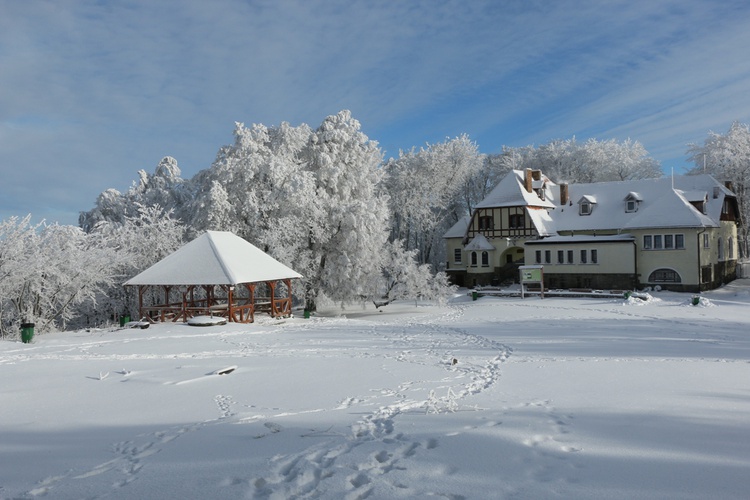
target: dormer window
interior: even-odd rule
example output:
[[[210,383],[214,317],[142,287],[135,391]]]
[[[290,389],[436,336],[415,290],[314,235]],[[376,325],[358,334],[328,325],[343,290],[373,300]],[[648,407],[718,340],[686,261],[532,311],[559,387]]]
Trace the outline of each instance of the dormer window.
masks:
[[[681,193],[693,207],[701,213],[706,214],[708,199],[708,193],[704,191],[688,191]]]
[[[625,211],[628,213],[632,213],[637,211],[640,203],[642,199],[639,194],[634,192],[630,192],[625,198]]]
[[[596,203],[596,199],[592,196],[586,195],[581,198],[578,203],[579,205],[579,215],[589,215],[591,214]]]

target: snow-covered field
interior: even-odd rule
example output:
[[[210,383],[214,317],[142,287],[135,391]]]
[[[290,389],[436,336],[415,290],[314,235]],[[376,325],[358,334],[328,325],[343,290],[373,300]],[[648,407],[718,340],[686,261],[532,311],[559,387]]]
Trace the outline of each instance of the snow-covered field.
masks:
[[[144,330],[81,331],[37,336],[32,344],[0,341],[0,498],[201,498],[452,498],[623,498],[665,499],[746,498],[750,495],[750,280],[740,280],[706,295],[693,307],[690,294],[653,292],[654,301],[578,298],[457,298],[448,306],[438,307],[406,303],[390,305],[382,312],[354,307],[307,319],[263,320],[255,324],[196,327],[179,324],[156,325]],[[235,370],[222,376],[213,372],[235,366]]]

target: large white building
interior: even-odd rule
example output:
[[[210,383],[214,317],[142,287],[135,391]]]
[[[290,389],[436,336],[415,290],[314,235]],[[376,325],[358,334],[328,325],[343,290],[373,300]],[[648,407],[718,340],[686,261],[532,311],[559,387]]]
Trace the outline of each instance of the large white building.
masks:
[[[729,185],[723,185],[708,175],[683,176],[653,179],[583,184],[554,184],[540,170],[511,171],[475,209],[472,215],[461,220],[444,235],[448,254],[447,271],[454,283],[464,286],[495,284],[518,277],[517,266],[522,263],[544,265],[545,287],[557,288],[631,289],[658,285],[665,289],[681,291],[698,291],[714,288],[735,278],[738,255],[737,228],[740,222],[737,200]]]

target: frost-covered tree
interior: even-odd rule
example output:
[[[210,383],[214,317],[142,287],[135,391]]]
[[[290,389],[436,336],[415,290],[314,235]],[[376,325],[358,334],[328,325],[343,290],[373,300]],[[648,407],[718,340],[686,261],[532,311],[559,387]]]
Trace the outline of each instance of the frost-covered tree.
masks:
[[[401,152],[398,159],[391,159],[385,166],[387,174],[386,186],[393,215],[391,240],[403,240],[408,250],[417,250],[416,256],[419,262],[437,265],[445,260],[443,254],[442,234],[461,217],[465,214],[465,199],[472,179],[480,170],[483,158],[476,145],[465,134],[454,139],[425,147],[417,151],[413,149],[407,153]]]
[[[127,217],[137,217],[140,206],[154,206],[167,207],[174,212],[176,218],[184,220],[188,206],[193,197],[191,182],[181,179],[181,172],[175,159],[168,156],[162,159],[155,169],[154,175],[141,170],[137,173],[139,178],[124,194],[115,189],[110,188],[101,193],[97,199],[94,208],[87,212],[81,212],[79,216],[79,226],[86,231],[90,231],[100,222],[105,221],[122,224]]]
[[[745,124],[734,122],[725,134],[709,133],[703,145],[691,144],[688,149],[689,160],[693,162],[695,166],[689,173],[708,173],[721,181],[728,181],[732,183],[732,189],[737,198],[743,223],[738,229],[738,237],[741,257],[747,257],[750,246],[747,223],[750,219],[750,153],[750,128]]]
[[[492,190],[511,170],[523,168],[523,165],[529,165],[533,163],[524,159],[526,155],[533,154],[534,149],[530,147],[522,148],[511,148],[503,146],[501,154],[489,154],[484,156],[481,167],[468,181],[464,193],[464,211],[458,216],[472,215],[475,206],[485,198]]]
[[[77,227],[60,225],[30,225],[28,217],[22,220],[11,218],[0,225],[0,321],[3,336],[17,334],[19,323],[26,322],[35,323],[37,330],[43,332],[57,328],[65,328],[77,314],[77,308],[86,303],[94,303],[99,292],[113,282],[113,265],[119,257],[102,246],[98,236],[87,234]]]
[[[380,283],[382,256],[390,216],[386,197],[379,187],[382,177],[382,155],[377,145],[361,132],[359,122],[346,110],[325,119],[315,131],[306,125],[295,127],[283,122],[279,127],[236,124],[234,144],[221,148],[213,165],[195,177],[196,195],[192,210],[192,231],[211,229],[231,230],[302,274],[302,287],[295,289],[308,309],[315,310],[320,297],[343,302],[372,296]]]
[[[157,205],[151,206],[137,205],[138,213],[133,216],[127,216],[122,224],[106,221],[101,222],[90,232],[91,238],[96,238],[100,247],[113,257],[110,263],[111,280],[98,296],[96,302],[85,307],[80,307],[78,313],[83,324],[99,324],[117,318],[118,315],[135,313],[137,309],[137,295],[132,288],[123,286],[124,282],[151,266],[176,250],[183,244],[184,226],[177,220],[172,217],[172,212]]]
[[[326,118],[312,134],[305,152],[306,163],[314,183],[314,197],[303,200],[308,204],[305,245],[296,262],[298,271],[305,276],[305,306],[314,311],[321,294],[335,301],[348,301],[355,297],[368,297],[377,284],[382,268],[382,250],[388,238],[389,214],[387,197],[377,188],[383,174],[381,167],[382,154],[376,142],[370,140],[360,129],[360,123],[352,117],[349,111],[342,111]]]
[[[19,311],[19,300],[23,300],[23,291],[27,284],[26,273],[32,274],[36,273],[36,261],[30,259],[26,249],[33,248],[37,242],[39,225],[30,224],[31,215],[21,219],[15,216],[0,222],[0,329],[3,337],[10,335],[15,336],[21,322],[28,319],[24,316],[26,308],[22,305]],[[31,263],[35,264],[31,269],[26,269]]]
[[[612,139],[601,141],[592,138],[583,143],[578,142],[574,138],[566,140],[555,140],[535,148],[529,146],[524,148],[504,148],[502,156],[507,158],[506,162],[512,164],[513,168],[522,170],[527,168],[540,169],[549,177],[558,182],[583,183],[627,180],[660,177],[662,172],[657,161],[650,157],[641,143],[629,139],[621,142]]]
[[[443,272],[433,273],[431,266],[427,264],[418,264],[416,257],[417,249],[408,251],[404,249],[402,239],[387,243],[384,249],[383,270],[383,285],[379,295],[373,299],[373,303],[379,308],[396,300],[421,298],[427,300],[433,300],[444,303],[456,289],[449,284],[448,276]]]
[[[198,189],[191,210],[190,224],[193,232],[205,230],[229,230],[250,241],[280,261],[291,264],[305,236],[306,209],[314,195],[314,184],[303,157],[311,132],[309,126],[292,127],[285,122],[278,127],[255,125],[249,128],[237,122],[234,144],[221,148],[211,168],[198,173],[192,182]]]

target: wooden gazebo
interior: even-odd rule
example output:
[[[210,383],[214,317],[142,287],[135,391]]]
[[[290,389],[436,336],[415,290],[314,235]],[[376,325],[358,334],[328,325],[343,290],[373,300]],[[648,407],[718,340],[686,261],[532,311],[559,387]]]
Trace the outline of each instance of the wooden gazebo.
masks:
[[[292,280],[302,276],[298,273],[277,261],[250,243],[230,232],[208,231],[202,235],[126,282],[125,286],[138,287],[139,318],[152,322],[163,321],[187,321],[191,318],[205,315],[226,317],[229,321],[244,323],[253,322],[257,311],[267,312],[274,317],[291,316],[292,300]]]

